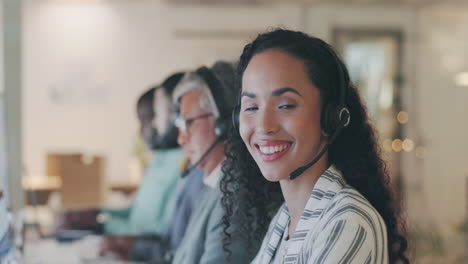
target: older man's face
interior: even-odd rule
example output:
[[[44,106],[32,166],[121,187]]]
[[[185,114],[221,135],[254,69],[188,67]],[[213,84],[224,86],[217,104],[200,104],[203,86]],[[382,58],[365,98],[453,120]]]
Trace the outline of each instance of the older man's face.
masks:
[[[186,127],[185,131],[179,130],[178,142],[181,146],[186,154],[193,163],[197,162],[216,139],[216,135],[214,133],[215,118],[210,112],[200,107],[200,102],[202,94],[202,90],[195,90],[187,93],[182,96],[180,102],[180,116],[185,121]],[[203,168],[205,162],[202,162],[196,167]]]

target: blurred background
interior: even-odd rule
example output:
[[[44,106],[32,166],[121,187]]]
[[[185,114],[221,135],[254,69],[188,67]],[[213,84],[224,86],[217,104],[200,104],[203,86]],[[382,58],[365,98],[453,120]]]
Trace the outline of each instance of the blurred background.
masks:
[[[236,60],[241,53],[243,46],[261,32],[279,26],[302,31],[324,39],[333,45],[345,60],[354,82],[359,88],[378,131],[383,154],[388,163],[403,215],[407,218],[411,260],[415,263],[467,263],[468,241],[468,103],[468,0],[296,0],[292,1],[264,0],[2,0],[0,19],[1,34],[0,41],[0,237],[9,224],[20,228],[35,227],[42,236],[12,238],[24,251],[25,263],[40,263],[34,246],[28,246],[28,241],[38,241],[57,227],[57,213],[76,208],[126,207],[141,179],[148,153],[140,139],[135,107],[138,96],[173,72],[193,69],[201,64],[211,65],[216,59]]]

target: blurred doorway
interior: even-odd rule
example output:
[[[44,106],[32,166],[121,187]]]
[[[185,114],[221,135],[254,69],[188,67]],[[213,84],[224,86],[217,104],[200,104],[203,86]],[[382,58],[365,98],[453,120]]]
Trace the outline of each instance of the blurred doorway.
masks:
[[[356,85],[364,102],[367,107],[368,113],[378,131],[380,146],[387,161],[392,180],[400,199],[403,199],[404,190],[401,166],[401,151],[411,151],[415,144],[408,140],[402,140],[402,127],[408,120],[407,113],[403,111],[401,99],[402,73],[402,32],[395,30],[378,30],[335,28],[332,35],[332,43],[344,60],[348,68],[352,82]]]

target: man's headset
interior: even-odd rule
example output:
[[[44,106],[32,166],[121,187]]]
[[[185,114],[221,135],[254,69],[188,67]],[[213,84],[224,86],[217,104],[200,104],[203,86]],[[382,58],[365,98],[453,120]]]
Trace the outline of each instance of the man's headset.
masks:
[[[288,175],[290,179],[294,179],[301,175],[306,170],[311,167],[320,160],[320,159],[326,152],[342,130],[349,125],[351,118],[350,112],[346,105],[347,91],[349,88],[349,83],[345,83],[344,71],[341,63],[337,56],[329,47],[324,47],[332,56],[334,58],[338,73],[339,97],[339,101],[329,100],[323,106],[321,114],[321,127],[326,133],[330,135],[327,143],[315,158],[310,162],[304,166],[298,168]],[[232,111],[232,124],[237,131],[239,131],[240,98],[239,96],[238,103]]]
[[[199,68],[194,72],[201,77],[208,87],[213,98],[219,113],[219,117],[215,120],[215,135],[221,139],[225,139],[227,135],[229,118],[231,110],[230,104],[227,100],[227,89],[211,70],[204,66]]]
[[[223,84],[209,68],[204,66],[199,68],[194,72],[199,76],[200,76],[207,86],[212,96],[219,113],[219,115],[215,121],[215,125],[214,132],[217,138],[196,162],[191,165],[187,172],[199,165],[214,148],[221,142],[226,139],[228,130],[229,120],[230,115],[232,107],[228,100],[227,101],[229,95],[227,86],[226,88]],[[233,67],[230,64],[229,67]],[[234,72],[233,68],[231,72]]]

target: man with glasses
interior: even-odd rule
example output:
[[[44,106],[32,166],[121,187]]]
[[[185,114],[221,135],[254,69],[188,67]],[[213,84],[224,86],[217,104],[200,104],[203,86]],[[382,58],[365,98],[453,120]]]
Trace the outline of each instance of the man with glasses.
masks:
[[[232,65],[224,62],[217,62],[211,69],[203,67],[194,72],[186,74],[174,91],[173,100],[179,107],[179,115],[176,121],[176,125],[179,129],[178,142],[192,163],[191,167],[201,168],[204,172],[203,179],[205,188],[191,217],[184,237],[181,244],[175,253],[172,263],[196,264],[223,263],[227,262],[227,254],[223,248],[223,232],[222,217],[223,213],[220,202],[221,196],[218,182],[222,176],[221,165],[225,158],[224,151],[224,139],[231,123],[230,118],[231,110],[235,103],[235,97],[237,85],[234,69]],[[230,263],[248,263],[251,259],[246,248],[241,247],[247,244],[233,238],[233,242],[229,248],[231,252]]]

